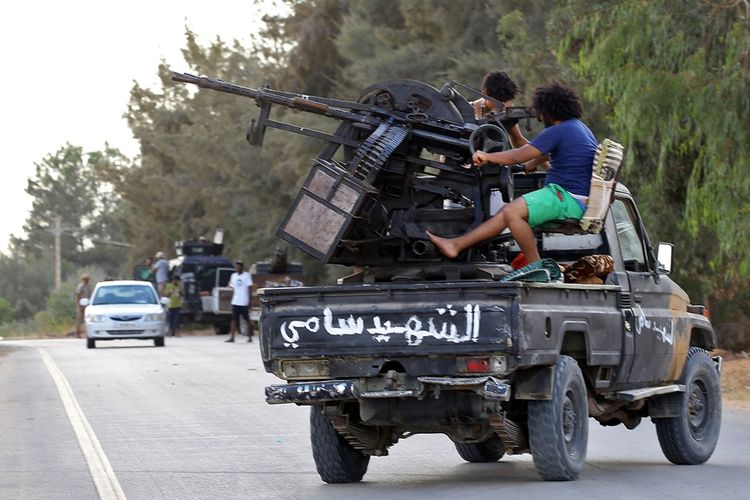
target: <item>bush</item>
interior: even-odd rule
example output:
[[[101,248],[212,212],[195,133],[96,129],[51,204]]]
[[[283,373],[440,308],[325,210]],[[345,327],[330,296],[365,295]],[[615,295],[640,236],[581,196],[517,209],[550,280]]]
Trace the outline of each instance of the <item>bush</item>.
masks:
[[[8,323],[14,319],[14,313],[12,305],[4,298],[0,297],[0,324]]]
[[[718,338],[719,346],[723,349],[736,352],[750,350],[750,317],[739,312],[735,317],[735,321],[715,322],[714,327]]]

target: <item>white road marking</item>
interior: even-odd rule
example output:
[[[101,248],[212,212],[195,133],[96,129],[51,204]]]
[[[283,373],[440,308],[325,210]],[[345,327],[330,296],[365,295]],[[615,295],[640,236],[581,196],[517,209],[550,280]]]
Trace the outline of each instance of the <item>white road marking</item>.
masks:
[[[125,495],[103,450],[94,432],[79,405],[67,380],[57,366],[52,358],[44,348],[38,348],[39,353],[56,385],[68,417],[71,423],[85,458],[101,500],[126,500]]]

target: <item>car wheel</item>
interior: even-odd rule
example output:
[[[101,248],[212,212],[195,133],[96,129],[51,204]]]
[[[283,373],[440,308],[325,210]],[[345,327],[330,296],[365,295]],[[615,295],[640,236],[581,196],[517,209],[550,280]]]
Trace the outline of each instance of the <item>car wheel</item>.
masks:
[[[582,373],[576,361],[568,356],[560,356],[555,365],[552,399],[542,401],[529,401],[528,412],[529,441],[534,464],[539,475],[546,480],[564,481],[577,479],[585,463],[588,434],[588,405],[586,388]]]
[[[327,483],[348,483],[359,482],[366,473],[370,458],[354,448],[336,431],[331,422],[322,412],[320,406],[311,406],[310,421],[311,442],[313,455],[317,471],[321,479]]]
[[[468,462],[477,463],[494,462],[500,460],[504,455],[505,451],[503,442],[499,436],[493,435],[492,437],[484,441],[477,443],[454,443],[457,451],[461,458]]]
[[[164,347],[165,343],[165,341],[164,337],[159,337],[154,339],[154,343],[155,347]]]
[[[95,340],[90,338],[87,338],[87,348],[89,349],[93,349],[96,347],[95,342]]]
[[[679,415],[675,417],[654,419],[659,443],[665,456],[670,462],[680,465],[695,465],[704,463],[712,454],[716,446],[720,430],[722,408],[720,378],[715,365],[705,350],[695,347],[691,347],[679,382],[685,385],[686,391],[678,396]]]

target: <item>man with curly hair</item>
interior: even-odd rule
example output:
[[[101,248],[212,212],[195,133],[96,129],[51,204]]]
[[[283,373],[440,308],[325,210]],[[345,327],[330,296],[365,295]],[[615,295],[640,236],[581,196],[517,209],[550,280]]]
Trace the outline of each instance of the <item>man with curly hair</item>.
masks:
[[[563,219],[580,219],[584,214],[589,191],[592,168],[597,142],[592,132],[580,119],[582,112],[581,102],[573,90],[557,82],[534,89],[533,106],[539,119],[546,128],[530,142],[510,150],[491,153],[477,151],[472,158],[475,165],[493,163],[502,165],[525,164],[546,156],[551,164],[544,187],[515,199],[496,214],[466,234],[455,238],[443,238],[427,233],[438,250],[447,257],[454,258],[462,251],[499,234],[508,228],[530,264],[540,258],[532,228],[549,221]]]

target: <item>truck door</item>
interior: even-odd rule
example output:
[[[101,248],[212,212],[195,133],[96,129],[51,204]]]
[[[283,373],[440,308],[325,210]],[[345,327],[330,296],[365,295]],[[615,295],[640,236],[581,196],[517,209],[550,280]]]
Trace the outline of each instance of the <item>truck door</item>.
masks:
[[[634,333],[634,347],[633,362],[626,382],[645,384],[667,381],[674,348],[674,325],[670,307],[671,286],[667,280],[662,279],[656,271],[656,263],[651,260],[648,250],[648,238],[632,199],[626,198],[617,198],[611,208],[616,228],[618,241],[626,275],[629,283],[632,302],[632,329]],[[622,378],[617,382],[625,382]]]
[[[231,303],[233,293],[231,288],[228,285],[231,275],[235,270],[232,268],[217,268],[216,271],[214,286],[211,293],[212,303],[212,312],[216,314],[230,314],[232,310]]]

